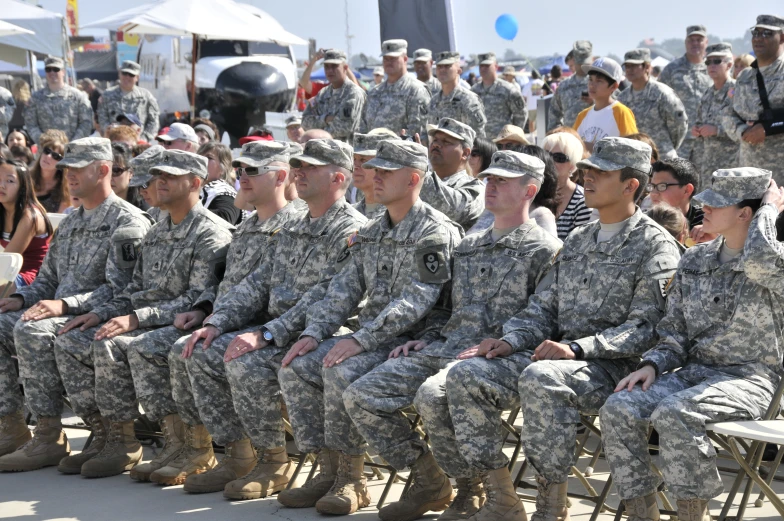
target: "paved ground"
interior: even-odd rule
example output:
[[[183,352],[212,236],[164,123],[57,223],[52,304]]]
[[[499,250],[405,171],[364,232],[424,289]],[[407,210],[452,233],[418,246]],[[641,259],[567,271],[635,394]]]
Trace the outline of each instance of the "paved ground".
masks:
[[[218,520],[226,521],[283,519],[290,520],[326,519],[312,509],[298,510],[281,508],[274,497],[255,501],[234,502],[225,500],[220,493],[201,495],[184,494],[181,486],[167,487],[133,482],[126,474],[109,478],[93,480],[59,474],[55,468],[47,468],[39,471],[21,474],[0,474],[0,519],[75,521],[136,521],[181,520],[185,521]],[[768,520],[781,519],[767,502],[762,508],[750,507],[746,516],[747,520]],[[575,501],[570,511],[573,521],[588,521],[593,507],[588,501]],[[73,450],[80,450],[86,439],[86,431],[68,428],[67,433]],[[600,459],[596,473],[589,480],[596,490],[601,490],[607,475],[605,462]],[[366,508],[352,517],[357,520],[377,520],[376,508]],[[376,502],[384,487],[384,481],[371,480],[368,486]],[[579,481],[571,477],[571,492],[585,492]],[[390,494],[390,500],[398,499],[403,484],[395,484]],[[711,506],[712,513],[717,516],[724,501],[714,501]],[[609,514],[601,514],[598,521],[610,521],[614,517]],[[152,459],[153,449],[148,446],[145,450],[145,459]],[[784,495],[784,485],[778,483],[775,488]],[[529,515],[534,509],[533,503],[526,502]],[[618,504],[614,493],[608,501],[613,505]],[[588,462],[584,457],[578,467],[584,469]],[[300,481],[305,479],[309,467],[304,468]],[[427,517],[434,520],[438,515],[434,513]],[[729,483],[731,477],[727,474],[724,482]]]

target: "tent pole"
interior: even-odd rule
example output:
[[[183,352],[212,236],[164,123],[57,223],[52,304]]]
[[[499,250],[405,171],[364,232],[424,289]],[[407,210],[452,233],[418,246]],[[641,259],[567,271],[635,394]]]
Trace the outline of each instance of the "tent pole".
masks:
[[[192,124],[196,116],[195,111],[195,100],[196,96],[195,89],[195,77],[196,65],[198,50],[198,39],[196,34],[192,34],[192,47],[191,60],[192,64],[191,71],[192,76],[191,87],[191,98],[190,115],[191,122]]]

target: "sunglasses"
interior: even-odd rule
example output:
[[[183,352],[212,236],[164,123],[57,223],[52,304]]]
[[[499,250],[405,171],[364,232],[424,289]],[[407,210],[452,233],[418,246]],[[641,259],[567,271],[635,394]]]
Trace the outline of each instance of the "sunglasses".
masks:
[[[569,162],[569,159],[567,155],[563,153],[559,152],[557,153],[550,153],[551,158],[552,158],[555,163],[564,164]]]
[[[123,168],[115,166],[113,166],[112,169],[112,176],[114,177],[118,177],[128,170],[127,168]]]
[[[705,64],[706,66],[715,65],[719,65],[723,63],[725,61],[721,58],[716,58],[712,59],[707,59],[705,60]]]
[[[513,150],[516,148],[523,146],[522,144],[513,142],[511,143],[497,143],[497,149],[500,150]]]
[[[61,69],[56,67],[46,67],[45,70],[46,73],[57,73],[61,71]]]
[[[43,150],[43,154],[46,155],[51,156],[54,160],[59,161],[63,160],[63,155],[54,151],[50,148],[46,146]]]
[[[684,186],[680,183],[658,183],[654,184],[650,182],[645,189],[649,192],[654,192],[652,191],[662,192],[666,191],[670,186]]]
[[[473,157],[479,157],[481,155],[480,152],[476,151],[471,151],[470,156]]]
[[[121,75],[127,77],[134,77],[137,75],[126,72],[121,72]]]
[[[285,170],[285,168],[272,166],[266,166],[262,167],[238,167],[235,169],[236,173],[240,176],[244,174],[250,177],[257,176],[265,173]]]
[[[751,31],[752,38],[771,38],[775,35],[778,35],[780,31],[775,31],[768,29],[755,29]]]

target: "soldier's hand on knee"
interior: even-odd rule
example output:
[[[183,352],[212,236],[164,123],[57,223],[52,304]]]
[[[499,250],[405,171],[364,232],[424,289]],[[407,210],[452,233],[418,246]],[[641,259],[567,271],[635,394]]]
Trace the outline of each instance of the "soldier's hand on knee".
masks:
[[[318,346],[318,342],[314,337],[306,336],[296,342],[290,349],[281,362],[282,367],[288,366],[296,357],[304,355],[311,351],[315,350]]]
[[[173,325],[180,330],[187,330],[199,326],[205,320],[206,314],[204,311],[198,310],[194,310],[177,314]]]
[[[407,357],[410,351],[420,351],[426,347],[427,343],[423,341],[419,340],[413,340],[406,343],[402,345],[397,347],[391,351],[388,358],[396,358],[402,355]]]
[[[224,358],[224,363],[237,358],[249,352],[264,348],[268,345],[268,342],[263,339],[261,331],[254,331],[238,335],[228,344]]]
[[[762,199],[762,204],[773,204],[780,213],[784,207],[784,188],[778,186],[775,181],[771,179],[770,184]]]
[[[330,350],[325,357],[323,362],[323,366],[329,368],[341,363],[347,359],[364,351],[363,347],[353,338],[349,338],[338,341]]]
[[[0,299],[0,313],[16,311],[20,310],[24,304],[24,300],[20,297],[11,297],[7,298]]]
[[[180,356],[185,359],[189,358],[192,354],[195,347],[199,340],[204,339],[203,348],[205,351],[214,339],[219,336],[219,332],[216,327],[208,325],[193,332],[186,343]]]
[[[539,345],[535,350],[531,360],[537,361],[544,360],[550,360],[575,359],[575,355],[569,345],[548,340],[546,340]]]
[[[95,340],[101,340],[109,338],[113,338],[119,335],[135,330],[139,327],[138,319],[135,314],[131,314],[114,318],[105,323],[96,333]]]
[[[642,383],[642,390],[647,391],[654,382],[656,377],[654,366],[646,365],[630,374],[621,380],[615,388],[615,392],[619,392],[624,389],[631,392],[637,383]]]
[[[90,328],[96,326],[100,323],[100,318],[94,313],[89,313],[75,317],[65,324],[57,332],[58,336],[64,334],[73,329],[78,327],[81,331],[85,331]]]
[[[468,348],[457,355],[457,359],[467,359],[475,357],[484,357],[488,358],[503,357],[510,355],[512,353],[512,349],[510,345],[502,340],[489,338],[484,340],[478,345]]]
[[[61,300],[42,300],[31,307],[22,315],[21,319],[24,321],[35,321],[64,315],[67,309],[65,302]]]

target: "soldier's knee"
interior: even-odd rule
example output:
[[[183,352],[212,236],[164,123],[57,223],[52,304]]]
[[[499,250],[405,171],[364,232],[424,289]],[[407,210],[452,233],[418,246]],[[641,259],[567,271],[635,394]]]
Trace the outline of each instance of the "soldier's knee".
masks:
[[[486,373],[485,368],[488,362],[485,358],[473,358],[455,364],[448,370],[445,384],[447,389],[472,388],[477,387],[478,382],[484,379]],[[421,386],[420,392],[426,392]]]
[[[369,404],[367,400],[374,395],[372,385],[369,385],[366,378],[360,378],[348,386],[342,394],[342,399],[347,410],[358,407],[361,408],[367,408]]]
[[[543,386],[553,382],[556,378],[551,364],[545,361],[533,363],[526,368],[521,374],[518,381],[518,385],[521,395],[531,396],[540,393]]]
[[[632,403],[624,399],[623,393],[619,394],[615,394],[610,396],[600,410],[600,420],[602,423],[607,422],[611,422],[619,418],[627,418],[635,416],[634,412],[636,408]]]
[[[170,361],[176,362],[176,358],[181,356],[186,344],[190,337],[188,336],[184,336],[179,339],[173,344],[168,356]],[[196,351],[194,348],[194,353]]]
[[[424,416],[432,416],[432,411],[439,410],[447,406],[446,390],[440,385],[427,381],[420,386],[415,395],[413,403],[418,412]]]
[[[657,431],[662,432],[662,430],[671,430],[675,425],[680,424],[684,412],[691,409],[690,404],[678,398],[671,397],[663,399],[653,412],[651,416],[651,421]]]

